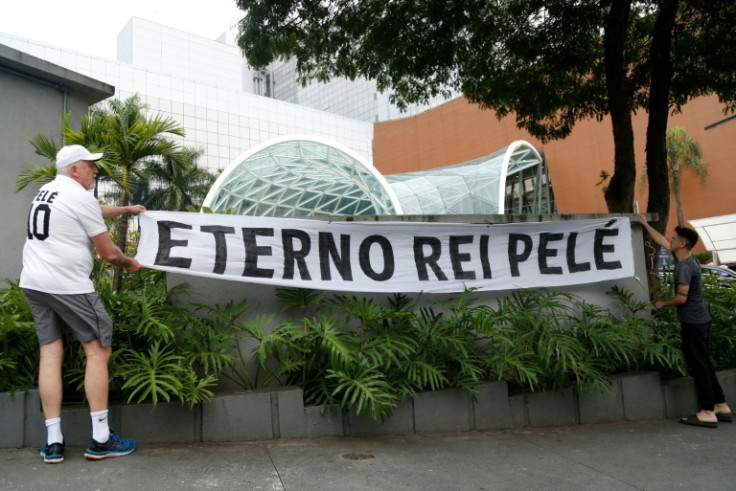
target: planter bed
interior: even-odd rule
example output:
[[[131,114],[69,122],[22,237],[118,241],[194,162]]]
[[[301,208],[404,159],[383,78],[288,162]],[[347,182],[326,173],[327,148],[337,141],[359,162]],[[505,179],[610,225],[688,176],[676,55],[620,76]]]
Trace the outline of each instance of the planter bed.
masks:
[[[675,418],[693,412],[697,406],[691,378],[660,382],[657,372],[640,372],[614,376],[611,388],[602,393],[596,390],[579,391],[572,387],[556,391],[509,394],[506,382],[487,382],[480,386],[475,400],[467,393],[457,389],[421,393],[399,405],[392,415],[381,422],[358,416],[355,412],[304,406],[301,388],[291,387],[218,395],[208,404],[190,408],[177,402],[139,405],[110,405],[110,422],[120,433],[141,443],[172,443],[236,441],[335,436],[399,435],[427,433],[458,432],[531,426],[535,427],[598,423],[625,420]],[[38,391],[23,392],[0,393],[0,448],[39,446],[46,436]],[[62,416],[64,433],[70,445],[86,445],[89,428],[89,414],[86,404],[64,406]],[[736,369],[718,373],[727,395],[733,398],[736,393]]]

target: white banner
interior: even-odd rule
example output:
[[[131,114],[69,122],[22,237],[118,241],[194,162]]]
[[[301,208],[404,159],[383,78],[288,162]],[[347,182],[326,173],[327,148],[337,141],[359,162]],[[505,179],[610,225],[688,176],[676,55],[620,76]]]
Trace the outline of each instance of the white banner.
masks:
[[[141,236],[136,258],[146,267],[183,274],[288,287],[321,290],[364,292],[460,292],[467,288],[490,290],[563,286],[632,277],[634,272],[630,221],[625,217],[554,222],[503,224],[473,224],[394,222],[354,222],[173,212],[148,211],[139,216]]]

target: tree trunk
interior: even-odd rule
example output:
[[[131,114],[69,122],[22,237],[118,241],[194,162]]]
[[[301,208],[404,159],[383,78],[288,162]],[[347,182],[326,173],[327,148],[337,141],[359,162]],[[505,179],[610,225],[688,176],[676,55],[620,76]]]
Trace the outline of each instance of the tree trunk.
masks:
[[[614,142],[614,171],[605,193],[608,211],[612,213],[632,213],[636,174],[633,130],[630,105],[625,87],[626,79],[626,67],[624,63],[624,48],[632,1],[613,1],[605,30],[604,39],[606,87],[609,104]]]
[[[646,158],[649,192],[647,213],[658,213],[659,220],[652,222],[652,227],[664,235],[666,231],[670,205],[669,172],[667,164],[666,135],[669,112],[669,98],[672,70],[671,53],[674,27],[678,6],[678,0],[662,0],[655,24],[650,51],[651,69],[651,79],[649,95],[649,117],[647,129]]]
[[[672,186],[675,199],[678,223],[680,227],[684,226],[684,221],[680,196],[680,186],[679,171],[672,169]]]
[[[129,218],[123,214],[120,218],[118,230],[118,239],[117,244],[121,251],[125,254],[127,243],[127,236],[129,225]],[[116,292],[120,289],[122,282],[122,266],[116,265],[113,268],[113,291]],[[131,197],[128,191],[124,188],[122,195],[121,206],[128,206],[130,203]],[[131,172],[126,169],[124,175],[124,182],[129,186]]]

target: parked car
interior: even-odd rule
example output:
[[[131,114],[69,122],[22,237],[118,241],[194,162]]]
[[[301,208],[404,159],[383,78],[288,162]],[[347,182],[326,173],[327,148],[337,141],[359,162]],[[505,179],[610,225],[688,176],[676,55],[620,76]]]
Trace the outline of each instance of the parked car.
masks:
[[[735,271],[723,266],[709,265],[701,265],[704,281],[708,281],[707,278],[714,278],[717,284],[724,287],[736,287],[736,271]]]
[[[718,286],[727,287],[736,287],[736,271],[724,266],[720,266],[709,264],[701,264],[701,269],[703,277],[704,283],[708,284],[713,280]],[[668,284],[672,282],[672,277],[674,269],[672,263],[665,263],[660,265],[660,275],[663,282]]]

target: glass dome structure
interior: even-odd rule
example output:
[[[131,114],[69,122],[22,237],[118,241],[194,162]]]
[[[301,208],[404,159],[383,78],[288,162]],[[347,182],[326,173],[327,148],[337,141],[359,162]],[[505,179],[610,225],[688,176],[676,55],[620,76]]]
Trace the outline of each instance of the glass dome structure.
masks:
[[[289,137],[270,141],[245,154],[225,170],[213,185],[203,204],[216,212],[228,210],[235,214],[262,216],[359,215],[384,215],[401,214],[402,210],[395,196],[382,175],[359,156],[347,149],[312,137]]]
[[[204,205],[216,212],[229,211],[236,214],[267,216],[357,215],[389,215],[412,214],[422,215],[465,214],[556,213],[549,177],[542,156],[526,141],[518,141],[492,154],[456,165],[415,172],[382,176],[376,169],[350,150],[314,137],[284,137],[263,144],[243,155],[227,168],[217,180],[206,197]]]
[[[459,164],[415,172],[384,176],[398,197],[405,214],[427,215],[432,214],[493,214],[516,213],[550,213],[555,211],[546,167],[542,156],[526,141],[516,141],[507,147],[491,154]]]

